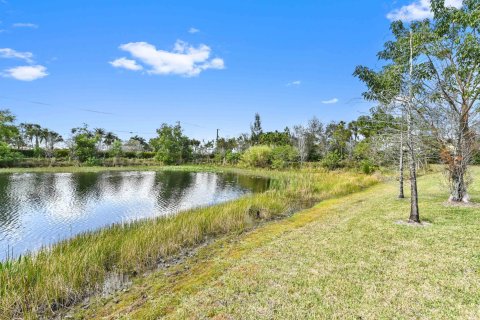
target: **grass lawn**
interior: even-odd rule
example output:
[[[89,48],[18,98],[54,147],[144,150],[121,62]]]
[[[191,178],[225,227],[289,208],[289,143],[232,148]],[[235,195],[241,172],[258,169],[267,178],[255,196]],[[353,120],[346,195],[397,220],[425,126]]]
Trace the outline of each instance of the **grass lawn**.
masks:
[[[444,205],[448,196],[439,173],[420,177],[419,184],[421,218],[432,224],[426,227],[414,227],[395,223],[408,218],[409,201],[396,199],[397,186],[393,183],[383,183],[357,193],[324,201],[313,208],[298,213],[287,219],[268,223],[250,232],[223,237],[211,244],[198,250],[194,256],[179,264],[137,278],[129,289],[112,297],[94,299],[71,312],[78,318],[173,319],[399,319],[479,319],[480,312],[480,207],[455,207]],[[471,191],[473,201],[480,202],[480,168],[474,168],[473,173],[476,179]]]

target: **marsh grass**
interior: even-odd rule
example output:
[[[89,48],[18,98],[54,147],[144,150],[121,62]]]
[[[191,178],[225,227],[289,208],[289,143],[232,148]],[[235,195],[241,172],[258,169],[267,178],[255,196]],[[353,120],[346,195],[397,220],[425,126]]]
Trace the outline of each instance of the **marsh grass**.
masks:
[[[57,310],[78,302],[87,296],[100,292],[105,281],[112,274],[121,274],[133,276],[154,268],[164,259],[174,256],[186,248],[192,248],[212,237],[232,233],[240,233],[253,227],[264,221],[287,216],[295,210],[309,206],[314,202],[355,192],[379,182],[378,177],[346,172],[329,172],[321,170],[305,170],[280,172],[260,170],[221,169],[209,167],[176,167],[175,170],[232,171],[243,174],[271,177],[271,188],[263,193],[251,195],[219,205],[190,210],[169,216],[135,222],[128,224],[116,225],[93,232],[85,233],[42,250],[34,255],[27,255],[16,260],[0,263],[0,318],[51,316]]]
[[[415,227],[406,223],[409,211],[409,199],[396,199],[397,182],[383,183],[363,191],[325,201],[282,220],[264,224],[248,232],[223,237],[201,248],[183,263],[136,278],[127,292],[120,292],[113,296],[90,300],[88,306],[75,308],[68,314],[78,319],[296,319],[478,319],[480,302],[479,210],[472,206],[445,206],[449,190],[440,183],[444,177],[439,173],[422,176],[419,180],[421,218],[429,227]],[[480,183],[478,179],[469,187],[473,202],[480,203]],[[480,177],[480,166],[472,169],[474,177]]]

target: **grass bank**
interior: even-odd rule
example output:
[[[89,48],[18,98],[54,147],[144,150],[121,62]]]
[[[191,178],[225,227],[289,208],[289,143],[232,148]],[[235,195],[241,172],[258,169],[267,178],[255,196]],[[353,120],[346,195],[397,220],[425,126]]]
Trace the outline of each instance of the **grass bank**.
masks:
[[[77,319],[206,319],[477,319],[480,312],[480,230],[479,207],[456,207],[445,204],[448,194],[442,185],[442,175],[437,173],[419,178],[420,208],[423,219],[431,224],[427,227],[414,227],[396,223],[408,217],[409,201],[396,199],[397,186],[393,183],[383,183],[358,193],[324,201],[312,208],[297,213],[289,218],[266,224],[247,233],[225,237],[202,249],[184,263],[137,278],[129,289],[112,297],[90,301],[73,313]],[[471,189],[473,201],[480,202],[480,167],[471,170],[476,179]]]
[[[264,221],[289,215],[293,211],[310,203],[355,192],[379,182],[377,177],[345,172],[330,172],[315,170],[305,170],[294,172],[277,172],[257,170],[234,170],[240,173],[268,176],[272,179],[271,190],[264,193],[248,196],[241,199],[216,206],[187,211],[174,216],[138,222],[127,225],[118,225],[95,232],[80,235],[70,240],[59,243],[50,250],[41,252],[34,256],[26,256],[21,259],[0,264],[0,318],[51,316],[56,310],[73,304],[94,293],[101,291],[104,281],[112,274],[135,275],[154,268],[163,260],[178,254],[182,249],[194,247],[210,238],[225,234],[240,233],[253,227]],[[175,167],[174,170],[220,170],[214,168],[202,167]],[[93,170],[101,170],[104,168],[93,168]],[[131,170],[125,167],[120,170]]]

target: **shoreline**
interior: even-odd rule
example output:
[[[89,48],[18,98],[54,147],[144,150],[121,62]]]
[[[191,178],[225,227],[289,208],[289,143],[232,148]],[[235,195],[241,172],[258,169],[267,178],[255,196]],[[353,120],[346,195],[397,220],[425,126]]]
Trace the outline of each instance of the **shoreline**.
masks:
[[[87,167],[89,166],[67,166],[63,167],[59,166],[45,167],[24,167],[0,168],[0,174],[19,173],[79,173],[88,172],[120,171],[193,171],[191,172],[202,171],[220,172],[219,167],[202,165],[191,165],[171,166],[157,165],[155,166],[119,166],[115,167],[95,166]],[[226,170],[230,170],[235,169],[232,167],[225,167]]]
[[[21,259],[0,264],[0,291],[3,295],[0,304],[1,316],[9,317],[28,316],[39,314],[46,316],[59,309],[78,303],[80,297],[89,296],[98,292],[98,287],[113,272],[135,276],[151,269],[159,260],[174,256],[184,249],[194,248],[206,239],[230,234],[241,233],[263,222],[286,217],[292,208],[309,200],[320,201],[356,192],[379,182],[378,177],[348,172],[330,172],[310,170],[286,171],[252,170],[232,168],[196,166],[186,167],[155,167],[163,170],[167,169],[195,171],[235,172],[246,174],[269,177],[273,182],[269,191],[244,197],[223,204],[186,211],[173,216],[141,221],[125,226],[114,226],[94,232],[82,234],[53,246],[48,252],[42,251],[34,256],[25,256]],[[18,278],[21,274],[27,277],[22,287],[18,288]],[[93,168],[93,172],[104,171],[109,168]],[[123,167],[123,171],[132,169]]]

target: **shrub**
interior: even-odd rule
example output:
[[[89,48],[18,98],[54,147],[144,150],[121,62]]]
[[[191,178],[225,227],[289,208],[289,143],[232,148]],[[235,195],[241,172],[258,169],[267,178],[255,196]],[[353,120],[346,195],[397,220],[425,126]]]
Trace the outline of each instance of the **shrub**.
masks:
[[[33,150],[34,157],[41,158],[41,157],[45,157],[45,150],[43,150],[43,149],[39,147],[35,147]]]
[[[237,152],[228,151],[226,154],[226,159],[227,163],[234,165],[238,164],[241,158],[241,153]]]
[[[91,136],[87,133],[82,133],[77,135],[73,138],[74,142],[73,151],[75,156],[78,161],[83,162],[87,162],[92,160],[90,159],[95,158],[97,153],[96,146],[98,141],[98,137]]]
[[[272,149],[268,146],[263,146],[253,146],[248,149],[244,153],[241,158],[241,163],[246,166],[251,167],[256,167],[265,168],[269,167],[271,163]]]
[[[360,161],[360,170],[365,174],[369,174],[373,173],[376,167],[372,161],[367,159]]]
[[[272,148],[271,164],[272,169],[282,169],[293,165],[298,163],[300,155],[297,149],[289,145],[285,145],[283,146],[279,146]]]
[[[353,156],[355,159],[356,160],[368,159],[371,152],[371,150],[370,152],[371,147],[368,141],[364,140],[356,144],[353,150]]]
[[[70,150],[68,149],[58,149],[54,151],[54,154],[55,158],[68,158],[70,155]]]
[[[0,166],[9,166],[13,165],[16,161],[20,160],[23,156],[18,152],[12,151],[8,144],[4,142],[0,142]]]
[[[324,168],[326,168],[330,170],[338,169],[338,168],[342,167],[342,159],[340,155],[337,151],[332,151],[334,152],[328,152],[324,158],[322,159],[321,164]]]
[[[23,155],[24,157],[29,158],[33,158],[35,157],[34,150],[32,149],[27,149],[25,150],[21,149],[17,149],[13,150],[12,148],[12,151],[17,152]]]
[[[145,159],[151,159],[155,157],[155,152],[147,151],[143,151],[145,152],[141,152],[140,158]]]
[[[84,165],[87,166],[98,166],[102,165],[102,163],[99,158],[93,157],[89,157],[84,161]]]

